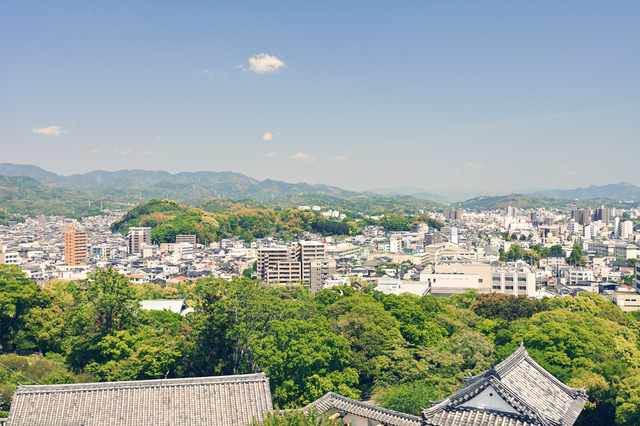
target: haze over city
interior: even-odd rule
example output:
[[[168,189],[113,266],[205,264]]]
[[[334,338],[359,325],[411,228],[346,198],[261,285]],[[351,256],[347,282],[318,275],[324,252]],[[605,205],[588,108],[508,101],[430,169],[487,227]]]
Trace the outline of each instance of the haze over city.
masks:
[[[360,191],[372,188],[407,187],[495,192],[534,188],[569,188],[625,182],[639,185],[640,131],[640,3],[633,1],[595,2],[346,2],[336,3],[65,2],[5,2],[0,8],[2,162],[33,164],[62,175],[101,170],[141,169],[177,172],[202,170],[239,172],[255,178],[327,184]]]

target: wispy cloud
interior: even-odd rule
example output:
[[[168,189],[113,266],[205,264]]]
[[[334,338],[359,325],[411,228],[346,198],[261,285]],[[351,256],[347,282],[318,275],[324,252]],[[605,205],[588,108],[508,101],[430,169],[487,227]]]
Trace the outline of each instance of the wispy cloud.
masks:
[[[93,154],[97,154],[99,151],[96,149],[95,149],[90,152]]]
[[[335,157],[331,157],[329,158],[335,161],[343,161],[347,159],[347,156],[333,156]]]
[[[291,157],[288,158],[290,159],[302,161],[313,162],[316,160],[312,158],[307,154],[300,152],[299,152],[297,153]]]
[[[42,128],[33,128],[32,131],[34,133],[46,135],[51,136],[61,136],[61,134],[65,134],[69,132],[65,130],[63,130],[58,126],[48,126],[50,127]]]
[[[568,176],[574,175],[577,173],[574,171],[568,171],[564,174]]]
[[[249,68],[247,68],[243,65],[236,66],[244,71],[252,71],[259,74],[269,73],[269,74],[280,71],[281,69],[286,68],[286,64],[281,60],[274,56],[269,55],[265,53],[254,55],[254,56],[248,59],[249,64]]]
[[[273,136],[270,132],[265,132],[265,133],[262,138],[264,139],[262,140],[268,141],[272,140]]]
[[[203,72],[202,70],[202,75],[206,77],[213,77],[214,75],[213,71],[208,70],[204,70]]]
[[[114,149],[114,152],[124,155],[131,153],[132,150],[130,149],[122,149],[118,146],[117,145]]]
[[[151,154],[151,152],[147,150],[146,150],[142,152],[142,155],[147,155]]]
[[[480,169],[484,169],[486,167],[482,164],[479,164],[471,162],[469,162],[465,164],[465,167],[470,168]]]
[[[274,157],[278,156],[277,152],[270,152],[266,154],[265,153],[265,157]]]

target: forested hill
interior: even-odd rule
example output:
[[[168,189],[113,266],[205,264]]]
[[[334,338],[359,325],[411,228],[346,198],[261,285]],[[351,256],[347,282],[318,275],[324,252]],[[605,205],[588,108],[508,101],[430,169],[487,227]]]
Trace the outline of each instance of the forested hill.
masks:
[[[124,216],[112,224],[111,230],[125,234],[130,227],[148,226],[152,228],[152,240],[156,243],[174,242],[177,234],[195,234],[198,242],[204,244],[235,236],[247,241],[272,235],[284,238],[299,238],[304,231],[325,235],[356,235],[362,233],[362,226],[370,224],[381,225],[386,231],[410,231],[412,222],[423,222],[434,228],[440,229],[444,224],[426,215],[410,216],[399,214],[387,214],[379,221],[366,218],[358,214],[352,214],[341,221],[326,219],[320,212],[290,208],[273,208],[248,200],[239,201],[223,200],[215,200],[204,204],[197,208],[185,206],[169,200],[154,200],[150,202],[133,208]]]
[[[111,229],[115,232],[126,233],[129,227],[147,226],[152,227],[152,240],[157,243],[175,242],[175,236],[182,234],[195,234],[198,242],[204,244],[235,236],[248,241],[276,234],[283,236],[298,237],[304,230],[329,235],[348,235],[360,229],[345,222],[330,221],[310,211],[287,208],[278,211],[268,208],[242,208],[243,202],[237,203],[228,201],[224,204],[229,207],[229,211],[225,211],[220,202],[208,203],[199,208],[185,206],[169,200],[152,200],[151,202],[135,207],[119,220],[112,224]]]
[[[114,270],[97,271],[88,281],[50,281],[43,289],[27,279],[17,265],[0,265],[0,379],[2,410],[8,410],[17,382],[49,384],[223,375],[265,372],[269,378],[274,405],[284,408],[303,406],[332,391],[356,399],[375,397],[379,406],[418,416],[421,409],[460,390],[469,374],[478,374],[509,356],[522,343],[533,359],[562,382],[576,389],[585,386],[589,400],[575,426],[640,425],[640,312],[623,314],[619,307],[595,294],[541,301],[502,294],[460,294],[445,298],[430,296],[386,295],[365,284],[361,291],[350,285],[325,289],[314,296],[301,286],[271,286],[248,279],[199,279],[193,282],[134,284]],[[185,317],[169,311],[147,311],[140,309],[139,300],[165,297],[184,298],[196,310]]]

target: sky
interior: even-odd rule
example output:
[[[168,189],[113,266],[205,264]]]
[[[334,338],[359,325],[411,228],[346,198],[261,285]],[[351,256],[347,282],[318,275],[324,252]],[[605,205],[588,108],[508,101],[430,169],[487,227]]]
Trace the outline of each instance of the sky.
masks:
[[[32,164],[62,175],[99,170],[234,171],[258,179],[328,184],[352,190],[387,187],[416,187],[439,193],[462,191],[498,192],[538,188],[566,189],[626,181],[640,186],[640,1],[328,1],[319,2],[173,1],[4,1],[0,5],[0,162]]]

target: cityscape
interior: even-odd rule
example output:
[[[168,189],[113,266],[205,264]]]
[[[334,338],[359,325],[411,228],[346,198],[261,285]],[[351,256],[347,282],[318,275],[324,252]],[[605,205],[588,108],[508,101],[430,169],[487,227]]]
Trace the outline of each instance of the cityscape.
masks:
[[[2,5],[0,16],[3,148],[0,169],[0,426],[102,425],[267,426],[579,426],[640,424],[640,139],[640,3],[625,0],[539,4],[480,2],[279,3],[67,2]]]

